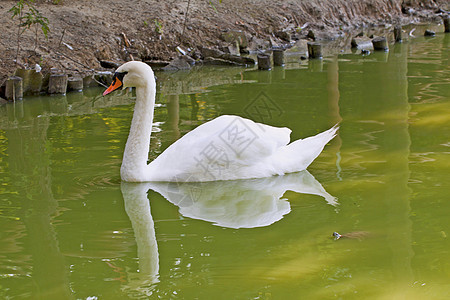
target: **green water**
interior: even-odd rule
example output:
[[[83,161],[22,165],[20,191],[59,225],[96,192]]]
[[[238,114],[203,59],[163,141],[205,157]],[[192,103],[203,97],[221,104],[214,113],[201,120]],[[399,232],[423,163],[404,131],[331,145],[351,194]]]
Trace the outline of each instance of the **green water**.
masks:
[[[450,107],[449,35],[439,34],[434,38],[421,38],[391,47],[390,53],[375,53],[365,57],[350,53],[310,62],[290,63],[284,68],[263,71],[235,68],[205,68],[186,73],[166,74],[157,72],[159,88],[151,146],[151,158],[155,157],[178,138],[205,121],[223,114],[236,114],[272,125],[291,127],[293,139],[315,134],[341,122],[339,134],[309,168],[307,172],[282,177],[240,182],[197,184],[122,184],[119,175],[122,154],[132,116],[133,102],[131,93],[99,98],[103,89],[94,89],[61,97],[32,97],[17,103],[0,106],[0,299],[386,299],[450,299],[449,225]],[[363,232],[356,238],[332,239],[334,230],[340,233]]]

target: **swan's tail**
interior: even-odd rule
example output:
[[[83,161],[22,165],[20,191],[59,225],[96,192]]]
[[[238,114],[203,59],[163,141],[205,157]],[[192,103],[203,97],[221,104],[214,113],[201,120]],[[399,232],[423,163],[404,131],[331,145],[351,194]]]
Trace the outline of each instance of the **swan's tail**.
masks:
[[[328,130],[313,136],[304,139],[300,139],[293,142],[279,150],[274,157],[274,166],[279,166],[283,169],[278,173],[288,173],[301,171],[306,169],[317,157],[320,154],[327,143],[336,136],[336,133],[339,128],[338,124],[337,124]]]

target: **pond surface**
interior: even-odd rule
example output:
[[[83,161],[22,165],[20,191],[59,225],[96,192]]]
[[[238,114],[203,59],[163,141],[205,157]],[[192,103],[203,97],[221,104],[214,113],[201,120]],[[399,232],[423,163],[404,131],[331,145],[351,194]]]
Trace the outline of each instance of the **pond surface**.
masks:
[[[439,34],[433,38],[421,38],[391,47],[390,51],[363,56],[349,53],[308,62],[292,62],[281,68],[265,71],[236,68],[201,68],[188,73],[157,73],[159,86],[150,154],[151,160],[181,136],[206,121],[223,114],[236,114],[275,126],[286,126],[292,129],[292,138],[296,139],[319,133],[340,121],[339,134],[305,172],[279,177],[245,181],[185,184],[150,183],[136,184],[121,183],[119,175],[122,154],[129,128],[134,104],[132,92],[99,98],[103,89],[93,89],[61,97],[32,97],[16,103],[0,106],[0,299],[399,299],[450,299],[449,221],[450,203],[450,104],[449,35]],[[334,231],[354,236],[333,240]]]

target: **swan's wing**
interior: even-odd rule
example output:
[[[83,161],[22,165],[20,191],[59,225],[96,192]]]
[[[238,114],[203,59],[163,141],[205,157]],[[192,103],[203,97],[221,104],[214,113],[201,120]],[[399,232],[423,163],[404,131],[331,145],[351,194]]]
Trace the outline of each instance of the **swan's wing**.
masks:
[[[220,180],[269,176],[274,175],[273,171],[266,170],[262,165],[267,165],[265,160],[273,154],[281,147],[285,146],[289,143],[291,130],[287,128],[278,128],[258,123],[236,116],[221,116],[198,127],[184,136],[169,147],[148,166],[153,170],[159,170],[159,176],[154,180],[173,181],[175,176],[180,180],[197,181]]]
[[[251,158],[255,153],[268,154],[272,154],[276,149],[289,143],[291,130],[287,128],[279,128],[255,122],[238,116],[224,115],[203,124],[187,134],[177,142],[185,142],[184,139],[190,139],[198,144],[208,142],[214,142],[225,145],[230,150],[235,153],[237,157],[241,157],[245,159]]]

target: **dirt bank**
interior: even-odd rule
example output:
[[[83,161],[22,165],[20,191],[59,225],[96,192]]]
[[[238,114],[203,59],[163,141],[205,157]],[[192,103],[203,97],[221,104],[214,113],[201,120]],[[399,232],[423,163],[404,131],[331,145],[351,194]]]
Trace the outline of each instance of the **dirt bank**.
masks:
[[[120,63],[131,58],[145,60],[169,60],[177,56],[176,47],[179,46],[185,50],[191,49],[190,55],[196,58],[200,55],[197,49],[201,47],[226,46],[226,42],[220,38],[223,33],[230,30],[241,30],[248,38],[250,48],[266,47],[270,41],[275,44],[287,44],[289,39],[304,38],[310,29],[321,32],[323,37],[332,37],[341,32],[350,31],[369,26],[383,26],[387,24],[405,24],[413,22],[427,22],[439,20],[435,12],[440,9],[448,11],[448,0],[413,0],[409,1],[389,0],[292,0],[281,1],[261,0],[236,0],[232,1],[206,0],[170,0],[166,1],[148,0],[130,0],[126,1],[108,0],[97,1],[85,0],[36,0],[35,6],[49,21],[50,32],[46,41],[41,32],[39,45],[34,52],[34,30],[26,30],[22,36],[21,43],[22,48],[18,61],[20,66],[34,66],[37,62],[46,70],[54,68],[70,73],[85,73],[95,69],[101,69],[99,60],[108,60]],[[17,66],[14,61],[16,54],[18,21],[12,19],[9,10],[17,1],[0,1],[0,17],[2,28],[0,35],[0,84],[7,76],[12,74]],[[126,36],[131,45],[126,46],[122,33]]]

